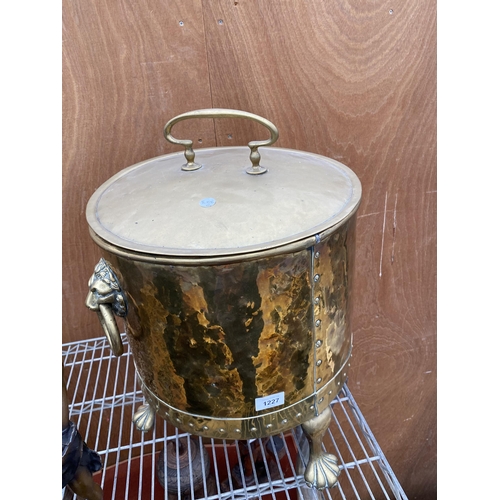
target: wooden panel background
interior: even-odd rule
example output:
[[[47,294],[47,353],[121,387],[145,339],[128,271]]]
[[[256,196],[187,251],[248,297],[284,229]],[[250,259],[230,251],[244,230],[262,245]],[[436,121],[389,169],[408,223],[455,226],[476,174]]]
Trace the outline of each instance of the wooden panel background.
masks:
[[[358,220],[356,278],[354,297],[354,353],[349,384],[363,412],[409,497],[423,499],[436,497],[436,6],[434,0],[369,2],[358,0],[210,0],[146,0],[140,3],[123,0],[63,0],[63,342],[101,336],[97,318],[84,307],[88,279],[100,254],[88,235],[84,209],[92,192],[111,175],[138,161],[177,150],[163,139],[162,128],[167,120],[180,113],[198,108],[225,107],[255,112],[273,121],[281,132],[277,145],[328,155],[350,166],[362,180],[363,197]],[[176,129],[201,147],[243,144],[268,134],[260,127],[243,120],[201,120],[181,123]]]

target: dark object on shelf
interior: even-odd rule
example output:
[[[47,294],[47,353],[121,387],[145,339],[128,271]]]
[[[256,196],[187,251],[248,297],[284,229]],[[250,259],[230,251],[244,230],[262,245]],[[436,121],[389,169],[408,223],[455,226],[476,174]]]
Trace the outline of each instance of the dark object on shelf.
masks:
[[[210,473],[210,460],[207,452],[203,446],[198,447],[196,440],[192,437],[182,437],[176,444],[171,441],[167,442],[166,448],[159,453],[156,470],[157,477],[161,485],[165,488],[165,472],[167,476],[167,489],[169,494],[169,498],[177,499],[179,494],[182,499],[201,498],[205,497],[204,484],[208,485],[208,495],[212,495],[216,493],[214,480]],[[166,456],[166,466],[165,463],[165,454]]]
[[[83,440],[74,423],[69,420],[69,414],[65,382],[63,376],[62,389],[62,488],[67,486],[75,493],[81,497],[90,500],[102,500],[103,496],[102,491],[99,485],[93,481],[92,474],[101,470],[102,466],[99,455],[93,450],[89,449]]]
[[[283,457],[285,452],[285,448],[283,440],[280,436],[271,436],[273,437],[263,439],[260,444],[258,440],[250,441],[237,441],[241,465],[236,463],[231,472],[232,484],[233,488],[238,489],[248,486],[253,486],[257,483],[263,483],[267,482],[269,477],[273,480],[280,480],[280,472],[278,463]],[[228,479],[221,485],[224,492],[231,491]]]

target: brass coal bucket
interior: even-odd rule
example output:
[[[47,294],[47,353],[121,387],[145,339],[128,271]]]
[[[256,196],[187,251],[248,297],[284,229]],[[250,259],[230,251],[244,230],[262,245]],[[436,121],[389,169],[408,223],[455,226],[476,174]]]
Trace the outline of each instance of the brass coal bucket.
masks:
[[[332,159],[306,152],[270,147],[278,138],[278,129],[267,119],[242,111],[209,108],[179,115],[168,122],[163,132],[168,141],[185,146],[185,152],[160,156],[123,169],[98,188],[86,206],[91,236],[103,253],[90,280],[87,306],[96,311],[115,355],[122,354],[121,339],[114,315],[125,317],[127,337],[147,404],[134,415],[135,424],[144,431],[151,428],[156,413],[183,431],[206,437],[229,439],[247,439],[271,436],[302,424],[313,446],[306,480],[318,489],[335,484],[338,469],[331,455],[323,454],[314,443],[316,434],[329,423],[330,405],[346,379],[352,345],[350,322],[350,291],[353,274],[356,212],[361,199],[361,185],[356,175],[346,166]],[[183,119],[221,117],[247,118],[260,123],[270,131],[270,140],[249,142],[250,158],[246,147],[209,148],[192,151],[192,140],[178,140],[171,135],[172,126]],[[333,479],[317,480],[319,467],[328,468]]]

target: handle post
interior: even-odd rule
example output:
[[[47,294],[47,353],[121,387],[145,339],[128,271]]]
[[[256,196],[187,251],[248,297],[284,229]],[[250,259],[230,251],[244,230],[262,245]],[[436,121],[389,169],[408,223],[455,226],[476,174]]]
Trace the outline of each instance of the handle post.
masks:
[[[262,141],[252,141],[247,144],[250,149],[250,159],[253,166],[246,168],[247,173],[253,175],[264,174],[268,169],[260,165],[261,156],[257,148],[263,146],[269,146],[275,143],[279,137],[279,133],[277,128],[273,123],[266,119],[257,115],[245,111],[219,108],[204,109],[188,112],[177,116],[171,119],[164,127],[164,136],[166,140],[174,144],[181,145],[185,148],[184,154],[186,159],[186,163],[181,168],[186,171],[198,170],[202,166],[194,162],[195,154],[193,150],[193,141],[189,139],[185,140],[177,139],[171,135],[171,128],[178,122],[189,119],[202,118],[243,118],[255,121],[266,127],[270,132],[270,138]]]

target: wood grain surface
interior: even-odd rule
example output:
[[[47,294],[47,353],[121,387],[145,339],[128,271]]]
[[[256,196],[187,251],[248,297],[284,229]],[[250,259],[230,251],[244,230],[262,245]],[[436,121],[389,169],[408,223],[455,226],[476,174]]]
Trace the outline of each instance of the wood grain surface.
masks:
[[[84,209],[92,192],[111,175],[140,160],[177,150],[163,139],[162,128],[166,121],[180,113],[198,108],[223,107],[252,111],[273,121],[281,131],[277,146],[309,151],[337,159],[354,170],[363,184],[363,198],[358,217],[353,313],[354,349],[349,385],[368,422],[409,498],[427,499],[436,498],[436,6],[434,0],[364,2],[360,0],[319,1],[293,0],[212,0],[121,2],[113,0],[63,1],[63,128],[64,132],[63,203],[63,341],[101,336],[99,322],[84,306],[88,278],[100,254],[88,235]],[[201,147],[246,144],[249,140],[267,138],[267,130],[246,120],[191,120],[175,127]]]

